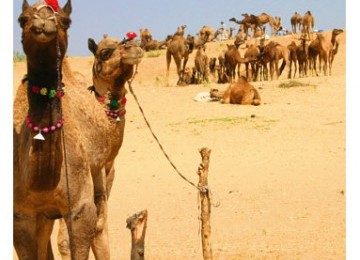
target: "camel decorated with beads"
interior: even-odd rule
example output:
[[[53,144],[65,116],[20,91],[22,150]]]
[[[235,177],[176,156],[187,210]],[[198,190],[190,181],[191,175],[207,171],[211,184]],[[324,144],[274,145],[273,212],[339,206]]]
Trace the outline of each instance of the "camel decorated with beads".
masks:
[[[220,91],[217,89],[210,89],[210,97],[216,99],[220,100],[221,103],[226,104],[252,105],[257,106],[261,104],[261,100],[260,95],[256,88],[248,82],[244,76],[241,76],[237,82],[230,84],[228,88],[224,91]]]
[[[27,58],[27,75],[18,89],[14,103],[14,246],[19,259],[53,259],[50,237],[56,219],[64,219],[60,234],[69,233],[71,239],[60,241],[59,248],[64,258],[81,259],[88,259],[91,246],[96,259],[110,259],[108,242],[106,217],[107,209],[106,200],[110,191],[114,169],[112,161],[116,155],[123,139],[124,112],[120,112],[120,121],[115,118],[110,119],[104,112],[104,105],[94,100],[85,86],[79,86],[65,58],[67,47],[67,30],[71,24],[70,16],[72,9],[70,0],[61,8],[54,4],[50,5],[40,2],[31,6],[24,0],[19,22],[23,30],[22,35],[23,48]],[[118,67],[115,71],[106,70],[109,75],[126,78],[130,76],[134,60],[134,50],[138,56],[138,48],[119,45],[112,51],[103,52],[102,57],[107,58],[118,55],[117,61],[112,60],[113,67]],[[116,123],[119,130],[116,141],[109,138],[109,131]],[[103,63],[101,67],[105,70],[108,67]],[[65,96],[63,89],[64,84],[67,88]],[[119,110],[123,105],[121,97]],[[112,146],[113,142],[117,143],[117,147]]]

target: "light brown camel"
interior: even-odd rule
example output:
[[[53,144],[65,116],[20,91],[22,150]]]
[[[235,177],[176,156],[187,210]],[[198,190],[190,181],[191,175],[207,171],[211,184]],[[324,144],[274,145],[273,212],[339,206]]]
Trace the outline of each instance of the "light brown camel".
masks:
[[[316,61],[319,56],[319,64],[320,72],[323,71],[324,75],[331,75],[332,62],[334,59],[334,53],[332,52],[337,51],[336,45],[335,47],[332,42],[336,43],[336,36],[343,31],[335,28],[332,32],[331,40],[326,39],[323,33],[317,34],[317,38],[310,43],[309,48],[309,56],[311,73],[317,76],[319,75],[317,70]]]
[[[31,6],[24,0],[22,6],[22,12],[18,20],[22,29],[22,39],[23,49],[27,59],[27,75],[19,87],[14,100],[13,153],[13,241],[18,259],[54,259],[50,239],[55,219],[63,217],[69,228],[71,224],[73,260],[88,259],[91,242],[94,235],[96,220],[96,208],[94,202],[94,189],[90,169],[90,162],[85,149],[85,141],[82,130],[87,127],[79,123],[76,117],[76,113],[83,113],[87,108],[84,104],[89,104],[78,96],[73,96],[73,89],[80,87],[75,84],[70,84],[65,96],[62,83],[75,83],[68,81],[65,77],[63,69],[67,66],[63,61],[67,47],[67,31],[71,23],[70,16],[72,9],[70,0],[67,1],[63,8],[51,7],[43,2],[38,2]]]
[[[291,18],[290,20],[292,28],[292,32],[295,34],[297,33],[297,29],[299,33],[300,31],[301,33],[302,18],[301,14],[300,14],[297,12],[295,12]]]
[[[339,34],[343,33],[343,30],[341,29],[333,29],[332,32],[331,42],[333,46],[333,49],[331,54],[330,61],[331,67],[334,60],[335,56],[338,52],[339,43],[338,42],[336,38]]]
[[[178,35],[174,35],[173,38],[169,44],[168,44],[166,53],[167,71],[166,75],[167,79],[169,76],[169,72],[171,60],[171,57],[173,57],[177,67],[177,71],[178,77],[179,78],[178,83],[180,83],[181,74],[181,70],[184,70],[190,54],[192,53],[194,46],[194,37],[189,37],[188,36],[186,40],[183,36]],[[183,62],[182,66],[181,64],[182,60]]]
[[[273,25],[273,29],[275,34],[278,34],[276,33],[280,30],[282,30],[281,17],[279,16],[280,17],[275,16],[274,18]]]
[[[210,72],[209,63],[209,59],[206,53],[205,54],[206,47],[205,43],[204,45],[198,47],[195,56],[195,60],[194,60],[196,71],[196,77],[200,84],[204,82],[208,82],[209,80],[209,70]]]
[[[304,32],[307,36],[309,40],[310,38],[310,34],[313,33],[314,27],[315,19],[311,12],[309,11],[308,11],[304,14],[302,22],[303,30],[303,34]]]
[[[141,46],[144,50],[144,48],[148,42],[150,42],[152,39],[152,34],[149,29],[145,28],[145,29],[140,28],[139,30],[140,32],[140,48]]]
[[[166,49],[167,45],[169,44],[172,39],[173,36],[172,35],[168,35],[165,40],[161,41],[155,40],[151,40],[145,43],[141,48],[147,52],[150,51],[162,49]]]
[[[245,77],[241,76],[236,83],[232,83],[225,91],[220,91],[217,89],[210,89],[210,97],[213,98],[219,99],[221,103],[226,104],[252,105],[257,106],[261,104],[261,100],[260,95],[256,88],[247,81]]]
[[[95,94],[96,99],[89,93],[79,93],[79,95],[85,95],[89,102],[93,105],[92,109],[88,109],[88,113],[77,115],[79,123],[95,131],[86,131],[85,136],[88,141],[85,145],[89,158],[93,159],[90,165],[94,183],[95,201],[98,217],[96,225],[96,232],[92,247],[96,259],[110,259],[108,240],[107,211],[107,201],[109,197],[115,173],[114,162],[123,141],[125,122],[125,107],[126,101],[125,92],[125,84],[132,76],[134,72],[134,66],[140,63],[144,52],[134,41],[130,41],[122,42],[114,38],[105,36],[97,45],[91,37],[88,41],[88,48],[94,55],[94,62],[92,71],[93,77],[93,86],[88,89]],[[61,222],[58,243],[59,250],[64,258],[69,257],[69,249],[65,246],[69,244],[63,222]],[[92,117],[93,113],[97,115],[96,122]]]
[[[198,35],[198,37],[206,43],[206,42],[210,42],[216,39],[217,35],[216,34],[215,35],[216,31],[213,27],[206,25],[205,25],[199,30]]]
[[[180,77],[180,79],[178,83],[179,86],[186,86],[190,84],[197,84],[196,79],[196,71],[195,67],[193,68],[187,67],[186,66],[184,70],[181,70]]]
[[[183,37],[185,32],[185,30],[187,26],[185,25],[181,25],[180,28],[179,26],[173,36],[179,36]]]

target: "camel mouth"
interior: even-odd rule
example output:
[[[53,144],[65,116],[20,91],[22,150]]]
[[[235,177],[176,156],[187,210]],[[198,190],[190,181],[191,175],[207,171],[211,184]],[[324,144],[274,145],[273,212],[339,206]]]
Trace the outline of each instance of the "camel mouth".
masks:
[[[121,61],[123,64],[132,65],[136,65],[140,63],[144,55],[144,50],[141,48],[137,46],[133,47],[126,47],[125,45],[125,49],[121,54]]]
[[[56,37],[56,30],[45,30],[41,28],[32,27],[31,30],[33,37],[35,40],[40,42],[44,43],[48,42],[52,40]]]

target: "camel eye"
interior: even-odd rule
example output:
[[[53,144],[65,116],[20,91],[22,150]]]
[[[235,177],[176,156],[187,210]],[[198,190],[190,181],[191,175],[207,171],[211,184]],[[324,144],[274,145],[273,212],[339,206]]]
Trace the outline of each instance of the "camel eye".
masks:
[[[115,49],[107,48],[103,50],[101,50],[100,54],[100,58],[104,61],[109,59],[113,53]]]

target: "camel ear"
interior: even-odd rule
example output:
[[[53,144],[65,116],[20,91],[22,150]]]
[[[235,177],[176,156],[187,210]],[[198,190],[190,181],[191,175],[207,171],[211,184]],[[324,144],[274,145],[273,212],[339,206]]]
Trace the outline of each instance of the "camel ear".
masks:
[[[27,0],[24,0],[22,5],[22,9],[23,13],[28,7],[29,9],[29,4],[28,4]]]
[[[95,56],[98,47],[94,40],[91,38],[89,38],[88,41],[88,48]]]
[[[64,7],[62,9],[69,17],[72,11],[72,9],[71,0],[68,0]]]

